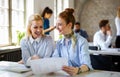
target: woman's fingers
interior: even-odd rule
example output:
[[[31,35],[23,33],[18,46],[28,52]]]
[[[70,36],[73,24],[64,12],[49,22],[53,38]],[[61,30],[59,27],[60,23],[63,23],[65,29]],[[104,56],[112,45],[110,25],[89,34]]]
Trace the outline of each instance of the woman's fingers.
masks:
[[[78,70],[78,68],[74,67],[67,66],[63,66],[62,70],[63,70],[69,74],[72,75],[76,75]]]

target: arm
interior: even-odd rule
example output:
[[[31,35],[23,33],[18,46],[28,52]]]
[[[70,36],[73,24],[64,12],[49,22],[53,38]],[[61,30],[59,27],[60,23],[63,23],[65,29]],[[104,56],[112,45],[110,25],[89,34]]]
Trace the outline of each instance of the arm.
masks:
[[[56,47],[53,54],[52,53],[52,57],[61,57],[60,51],[60,47],[59,42],[57,42]]]
[[[49,32],[55,29],[57,27],[55,26],[50,26],[50,28],[44,30],[44,33]]]
[[[84,31],[84,35],[88,42],[90,41],[89,37],[86,31]]]
[[[22,54],[22,59],[25,64],[26,64],[27,61],[30,57],[30,53],[28,52],[30,52],[28,48],[28,46],[25,39],[22,39],[20,43]]]
[[[86,40],[81,44],[78,46],[80,47],[79,54],[80,54],[79,57],[80,61],[79,62],[81,63],[78,63],[82,65],[78,68],[81,68],[81,72],[85,72],[90,70],[89,69],[93,70],[92,69],[91,63],[90,56],[88,49],[88,42]]]
[[[79,53],[78,59],[79,57],[79,61],[78,62],[80,63],[77,63],[81,65],[79,67],[67,66],[63,66],[63,68],[62,69],[66,72],[71,75],[75,75],[83,72],[89,71],[91,69],[92,71],[91,61],[90,63],[90,58],[88,50],[88,45],[87,41],[84,41],[81,45],[80,43],[78,47],[81,48],[77,51],[79,52],[78,55]],[[80,42],[81,42],[81,41],[80,40]]]
[[[41,58],[38,55],[32,55],[32,52],[34,52],[34,51],[32,51],[32,48],[31,45],[30,46],[27,39],[22,39],[20,45],[21,45],[21,50],[22,50],[22,62],[25,63],[28,66],[30,65],[30,60],[38,59]],[[32,52],[31,51],[32,51]]]
[[[112,39],[112,36],[110,35],[109,34],[105,42],[104,39],[100,37],[98,38],[99,42],[98,43],[102,49],[104,49],[108,48],[111,43]]]
[[[110,34],[107,38],[105,42],[104,38],[105,37],[103,37],[99,34],[95,34],[94,39],[94,45],[100,46],[102,50],[103,49],[109,48],[107,47],[111,44],[112,38],[112,36]]]
[[[117,31],[118,33],[120,29],[120,18],[116,17],[115,19],[115,23]]]
[[[87,69],[87,72],[89,70],[87,66],[85,65],[81,65],[81,67],[77,67],[65,66],[62,67],[62,70],[66,72],[71,75],[75,75],[79,74],[86,71],[83,71]]]

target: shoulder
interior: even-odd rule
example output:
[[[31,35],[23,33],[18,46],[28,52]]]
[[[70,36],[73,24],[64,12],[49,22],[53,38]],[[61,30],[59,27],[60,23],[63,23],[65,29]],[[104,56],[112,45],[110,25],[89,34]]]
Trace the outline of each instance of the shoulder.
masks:
[[[50,20],[45,18],[44,19],[43,18],[44,22],[48,22]]]
[[[84,34],[88,34],[87,33],[85,30],[81,29],[80,32]]]
[[[97,38],[101,38],[104,34],[100,31],[97,31],[94,35],[94,38],[99,39]]]
[[[87,42],[87,40],[85,38],[78,34],[75,34],[77,41],[77,42],[82,43]]]
[[[28,41],[28,37],[25,37],[21,39],[21,42],[27,42]]]
[[[116,17],[115,20],[115,21],[119,22],[118,21],[120,22],[120,18],[118,17]]]
[[[82,29],[80,29],[80,32],[84,32],[84,30]]]
[[[102,34],[99,32],[101,31],[97,31],[94,35],[94,36]]]
[[[21,39],[20,44],[22,45],[26,45],[28,41],[29,37],[25,37]]]
[[[87,32],[83,29],[80,29],[80,31],[85,32]]]

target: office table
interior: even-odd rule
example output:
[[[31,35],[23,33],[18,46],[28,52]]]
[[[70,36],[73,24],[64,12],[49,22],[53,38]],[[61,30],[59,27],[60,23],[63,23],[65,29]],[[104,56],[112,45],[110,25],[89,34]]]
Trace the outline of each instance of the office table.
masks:
[[[89,50],[90,54],[95,54],[93,55],[97,54],[96,55],[98,54],[107,55],[115,55],[120,56],[120,49],[116,48],[107,48],[109,49],[99,50]]]
[[[30,76],[26,74],[22,73],[17,73],[5,71],[0,71],[0,77],[72,77],[69,75],[65,74],[61,72],[58,72],[53,74],[41,75],[32,75]],[[120,72],[104,71],[96,70],[88,72],[87,72],[79,74],[80,75],[72,76],[75,77],[120,77]]]
[[[70,75],[62,71],[59,71],[55,73],[43,75],[34,75],[32,71],[30,69],[28,72],[22,73],[17,73],[15,70],[14,72],[9,70],[10,71],[6,70],[0,69],[0,77],[72,77]],[[79,74],[80,75],[73,76],[76,77],[120,77],[120,72],[105,71],[99,70],[92,70],[92,71]],[[1,61],[1,64],[4,63],[3,65],[4,65],[4,64],[8,66],[10,63],[10,67],[12,64],[12,67],[18,67],[22,65],[20,65],[15,62],[11,62]],[[1,69],[2,67],[2,66],[0,67]],[[39,70],[38,72],[40,72]]]
[[[116,48],[107,48],[109,49],[101,50],[89,50],[90,53],[91,63],[94,69],[101,70],[115,71],[119,71],[120,73],[120,49]]]

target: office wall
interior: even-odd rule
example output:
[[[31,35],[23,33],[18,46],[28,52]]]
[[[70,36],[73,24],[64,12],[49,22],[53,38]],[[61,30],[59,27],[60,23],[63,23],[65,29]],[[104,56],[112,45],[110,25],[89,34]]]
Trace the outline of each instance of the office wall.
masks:
[[[113,40],[115,40],[116,29],[114,20],[116,16],[116,9],[119,5],[120,7],[120,0],[75,0],[75,5],[76,15],[75,13],[76,20],[81,22],[81,27],[87,31],[90,37],[91,42],[93,40],[93,36],[96,31],[99,30],[98,24],[100,20],[105,19],[109,19],[111,27],[112,27],[112,30],[114,38]]]
[[[34,13],[40,13],[41,14],[44,8],[47,6],[50,7],[54,12],[54,0],[34,0]],[[54,24],[54,16],[53,14],[49,20],[50,20],[50,25],[53,26]],[[53,38],[54,36],[54,32],[53,31],[50,33]]]

